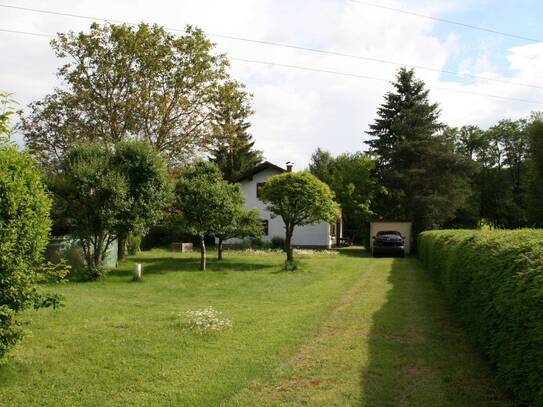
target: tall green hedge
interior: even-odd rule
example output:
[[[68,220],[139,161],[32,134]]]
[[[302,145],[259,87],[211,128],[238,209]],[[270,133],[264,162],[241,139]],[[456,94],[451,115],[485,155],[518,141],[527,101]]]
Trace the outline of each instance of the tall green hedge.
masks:
[[[487,231],[451,230],[423,232],[418,239],[419,257],[426,267],[437,276],[465,324],[469,334],[477,346],[483,351],[495,368],[498,380],[504,389],[512,394],[519,402],[539,406],[543,405],[543,230],[529,229],[503,231]]]
[[[37,270],[43,267],[43,252],[48,240],[48,235],[51,223],[49,216],[51,201],[44,188],[41,175],[34,160],[26,153],[19,152],[14,145],[0,143],[0,358],[20,339],[23,333],[21,321],[16,315],[29,307],[38,308],[56,304],[54,298],[41,295],[37,288],[38,276]]]

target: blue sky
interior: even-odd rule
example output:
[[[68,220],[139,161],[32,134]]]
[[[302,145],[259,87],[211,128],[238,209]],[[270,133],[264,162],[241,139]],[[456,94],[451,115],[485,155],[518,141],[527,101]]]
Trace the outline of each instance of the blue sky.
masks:
[[[437,15],[438,17],[486,28],[536,39],[543,39],[543,26],[540,19],[543,14],[543,2],[531,0],[505,1],[498,1],[484,0],[482,1],[468,1],[459,7]],[[507,50],[513,47],[531,44],[527,41],[506,37],[443,23],[437,23],[433,30],[436,36],[443,38],[447,37],[452,32],[458,36],[458,40],[462,45],[462,51],[450,57],[445,65],[445,70],[461,70],[464,62],[469,58],[478,59],[485,57],[492,66],[506,77],[511,75],[507,58]],[[471,83],[470,79],[466,78],[464,83]]]
[[[505,81],[543,86],[543,42],[535,44],[359,4],[346,0],[193,0],[176,1],[118,0],[114,2],[103,0],[2,0],[6,4],[80,14],[134,22],[143,21],[181,28],[186,24],[197,25],[210,34],[216,33],[306,46],[445,70],[458,71]],[[398,67],[391,65],[267,46],[211,37],[217,44],[217,51],[225,52],[232,58],[241,58],[351,73],[386,79],[378,81],[290,69],[272,65],[231,61],[231,75],[245,84],[254,97],[253,105],[256,112],[252,119],[252,134],[267,158],[278,164],[293,160],[298,168],[306,166],[312,152],[319,146],[336,154],[364,149],[365,132],[375,117],[375,113]],[[426,81],[431,90],[430,97],[441,104],[443,121],[453,127],[472,123],[486,128],[503,118],[518,118],[528,116],[532,110],[543,110],[543,90],[491,81],[484,81],[419,70],[416,75]],[[379,4],[530,37],[543,39],[543,2],[529,0],[515,1],[466,0],[450,1],[392,0],[365,0]],[[54,57],[46,39],[0,32],[0,88],[12,92],[23,106],[42,97],[58,85],[55,73],[61,62]],[[86,30],[91,21],[0,8],[0,28],[45,33]],[[542,105],[471,95],[463,92],[482,93],[507,98],[541,101]]]

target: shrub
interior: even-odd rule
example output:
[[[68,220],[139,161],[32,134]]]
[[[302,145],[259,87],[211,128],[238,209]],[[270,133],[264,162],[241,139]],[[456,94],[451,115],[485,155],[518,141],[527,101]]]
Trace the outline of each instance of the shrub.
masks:
[[[186,311],[185,314],[188,319],[188,328],[199,334],[206,334],[221,331],[232,326],[232,322],[228,319],[222,317],[222,313],[209,306],[209,307],[199,310]]]
[[[504,389],[514,395],[520,402],[532,405],[542,405],[543,396],[543,230],[524,229],[507,231],[429,231],[419,235],[419,257],[426,267],[437,276],[465,324],[470,336],[495,367],[497,378]]]
[[[285,239],[279,236],[273,236],[270,241],[271,245],[270,247],[273,249],[278,249],[285,250]]]
[[[15,146],[0,143],[0,358],[21,338],[23,333],[21,323],[17,317],[18,313],[28,308],[38,308],[59,305],[59,298],[53,295],[45,296],[39,292],[37,284],[43,277],[44,266],[43,253],[46,245],[51,224],[49,215],[51,200],[45,191],[41,176],[34,161],[28,154],[19,152]]]
[[[128,254],[130,255],[134,255],[140,252],[140,249],[142,238],[140,235],[132,234],[134,233],[129,233],[127,243]]]

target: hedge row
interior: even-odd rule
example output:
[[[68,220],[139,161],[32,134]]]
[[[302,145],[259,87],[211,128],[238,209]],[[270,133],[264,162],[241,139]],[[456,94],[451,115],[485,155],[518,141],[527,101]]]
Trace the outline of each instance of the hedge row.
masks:
[[[498,381],[503,389],[511,394],[522,404],[543,406],[543,230],[523,229],[506,231],[480,231],[458,230],[431,231],[422,233],[418,240],[419,257],[426,267],[437,276],[464,323],[471,338],[495,367]]]

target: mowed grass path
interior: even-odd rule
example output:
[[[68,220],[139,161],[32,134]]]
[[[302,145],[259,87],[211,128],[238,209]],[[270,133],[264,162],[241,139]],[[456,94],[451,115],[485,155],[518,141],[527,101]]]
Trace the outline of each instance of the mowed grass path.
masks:
[[[303,257],[301,272],[279,272],[284,257],[279,254],[254,255],[226,252],[224,262],[211,261],[207,272],[199,273],[197,256],[176,254],[154,249],[128,261],[102,281],[94,283],[70,283],[55,289],[64,293],[66,306],[59,311],[49,310],[26,313],[32,331],[0,367],[0,405],[5,406],[126,406],[172,405],[187,406],[323,405],[404,406],[507,406],[507,402],[496,388],[488,368],[469,344],[462,329],[446,306],[442,293],[415,259],[373,259],[357,251],[345,251],[338,255]],[[179,313],[212,305],[233,321],[233,329],[211,336],[197,336],[179,325]],[[135,260],[144,264],[144,282],[130,282],[131,269]]]

